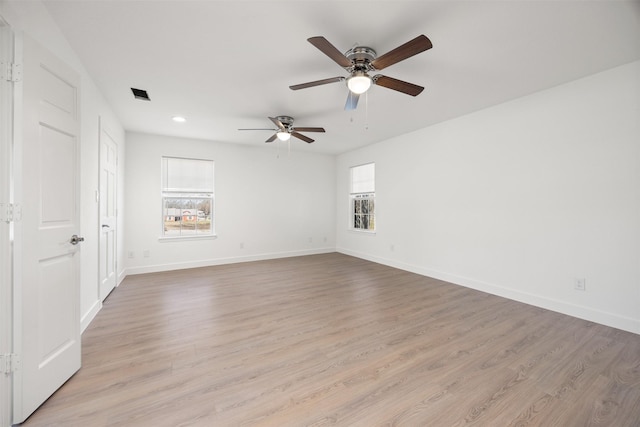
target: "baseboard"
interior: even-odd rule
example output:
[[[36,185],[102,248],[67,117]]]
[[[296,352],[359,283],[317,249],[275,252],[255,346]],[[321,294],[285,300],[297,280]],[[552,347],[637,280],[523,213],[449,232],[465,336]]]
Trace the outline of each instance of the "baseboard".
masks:
[[[235,257],[229,257],[204,260],[145,266],[134,267],[130,267],[125,270],[125,276],[130,275],[151,273],[184,269],[204,267],[245,262],[258,261],[273,259],[301,256],[320,254],[335,252],[335,248],[320,248],[316,249],[267,253]]]
[[[119,273],[117,279],[116,287],[119,286],[126,277],[127,276],[126,272],[127,273],[126,269],[124,269],[120,272]]]
[[[84,332],[91,322],[102,308],[102,303],[100,300],[96,300],[90,309],[82,316],[81,321],[81,333]]]
[[[400,262],[353,251],[342,248],[336,248],[336,252],[352,256],[436,279],[499,296],[516,301],[568,315],[630,332],[640,335],[640,320],[594,309],[524,292],[469,278]]]

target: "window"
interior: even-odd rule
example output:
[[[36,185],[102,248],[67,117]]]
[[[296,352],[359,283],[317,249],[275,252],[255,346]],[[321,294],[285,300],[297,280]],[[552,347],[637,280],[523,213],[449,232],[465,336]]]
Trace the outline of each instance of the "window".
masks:
[[[214,234],[213,220],[214,194],[213,188],[214,174],[214,162],[210,160],[191,159],[168,157],[162,157],[162,217],[163,228],[162,237],[210,236]]]
[[[371,231],[375,231],[375,164],[372,163],[350,168],[351,188],[350,186],[351,228],[355,230]]]

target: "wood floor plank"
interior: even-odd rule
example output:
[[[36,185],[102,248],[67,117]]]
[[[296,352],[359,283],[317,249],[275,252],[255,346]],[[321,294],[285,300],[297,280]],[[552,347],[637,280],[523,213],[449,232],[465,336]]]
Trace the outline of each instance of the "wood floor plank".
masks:
[[[345,255],[335,253],[130,276],[106,300],[103,308],[83,335],[83,367],[23,424],[28,427],[47,426],[401,426],[640,426],[640,336]]]

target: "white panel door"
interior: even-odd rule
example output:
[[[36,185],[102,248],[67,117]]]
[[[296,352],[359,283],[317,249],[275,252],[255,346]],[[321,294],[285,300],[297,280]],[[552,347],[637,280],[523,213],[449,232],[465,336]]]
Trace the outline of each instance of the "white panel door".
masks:
[[[117,187],[117,161],[118,147],[101,122],[100,137],[100,222],[101,226],[100,235],[99,263],[100,285],[100,299],[104,300],[115,287],[117,279],[116,267],[117,205],[116,191]]]
[[[79,77],[74,71],[29,38],[25,37],[23,48],[22,160],[20,164],[20,190],[23,208],[20,244],[20,280],[16,287],[20,289],[15,319],[17,347],[23,363],[16,372],[14,388],[14,423],[20,423],[27,417],[80,368],[81,359],[79,306],[80,246],[72,237],[79,235]]]

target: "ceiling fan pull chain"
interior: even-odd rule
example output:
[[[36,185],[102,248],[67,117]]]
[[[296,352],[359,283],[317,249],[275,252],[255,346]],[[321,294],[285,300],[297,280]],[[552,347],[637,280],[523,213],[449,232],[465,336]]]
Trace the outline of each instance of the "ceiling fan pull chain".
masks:
[[[365,92],[365,130],[368,130],[368,92]]]

